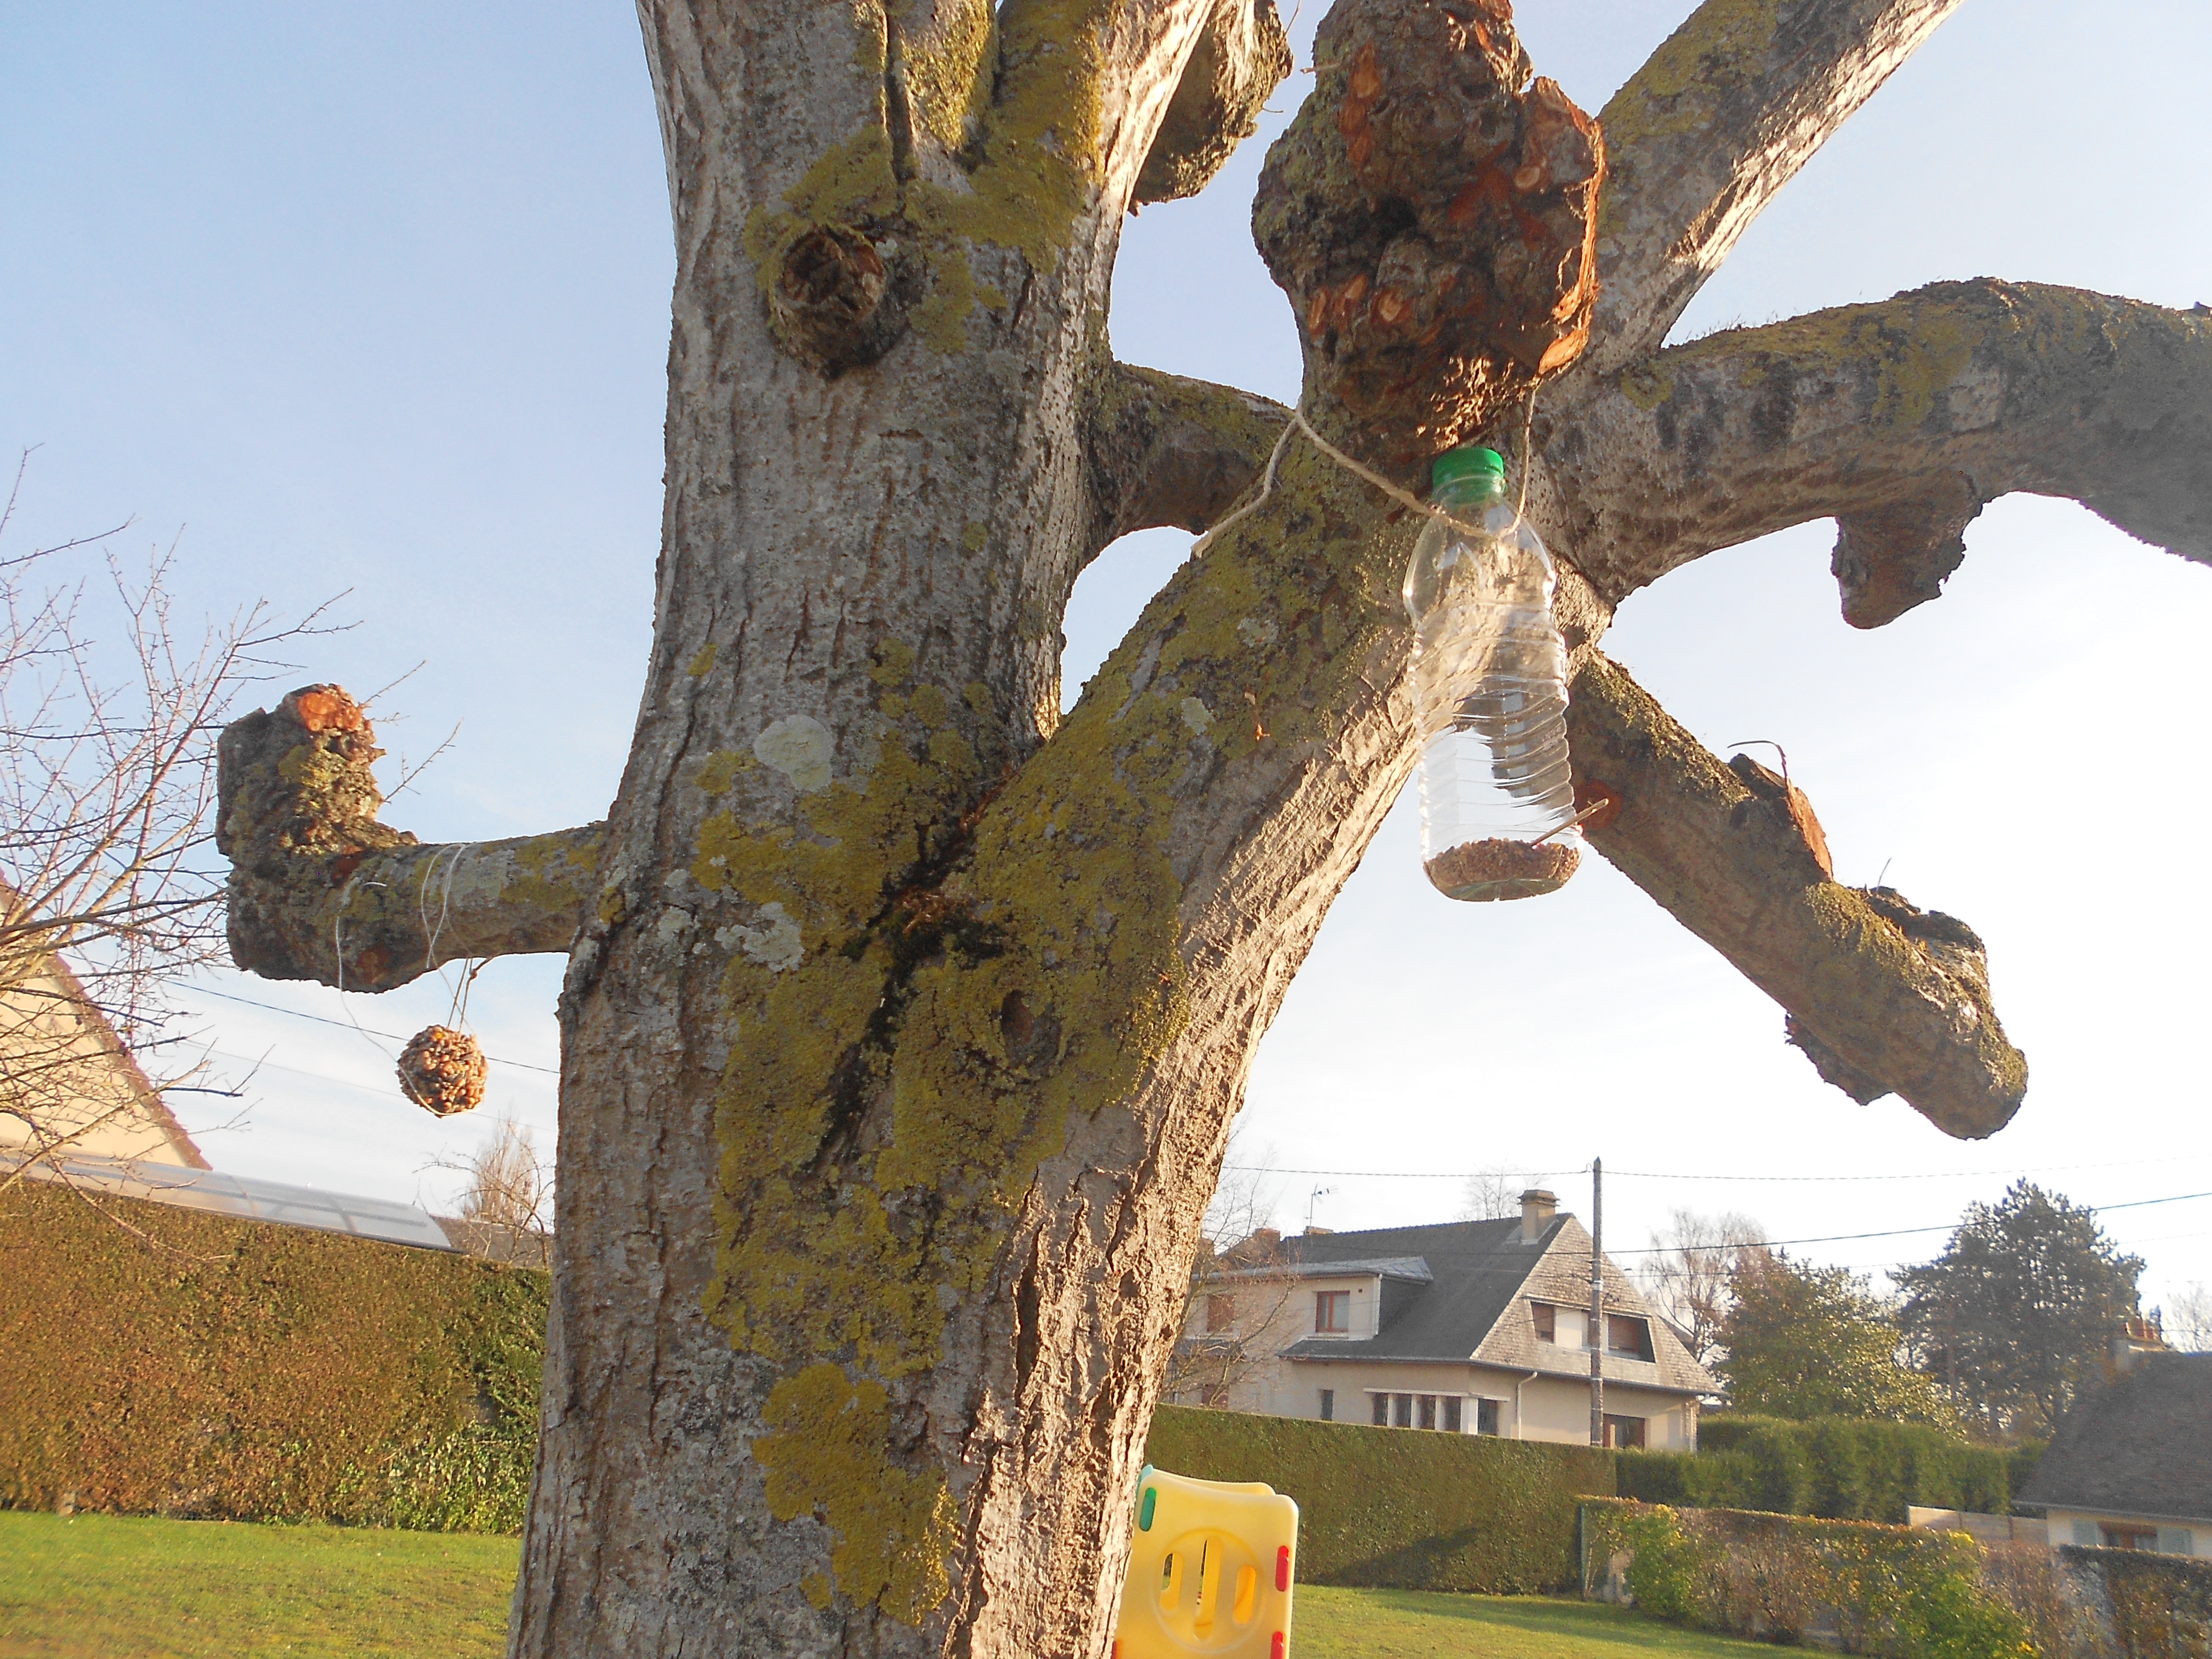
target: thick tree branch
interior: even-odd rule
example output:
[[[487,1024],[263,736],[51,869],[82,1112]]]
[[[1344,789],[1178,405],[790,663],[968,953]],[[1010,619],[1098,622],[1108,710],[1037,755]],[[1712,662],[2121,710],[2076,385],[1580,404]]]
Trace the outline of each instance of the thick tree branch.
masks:
[[[1132,205],[1188,198],[1199,192],[1227,161],[1236,147],[1256,130],[1258,117],[1273,89],[1291,73],[1293,63],[1285,33],[1272,0],[1217,0],[1182,75],[1136,183]]]
[[[1120,537],[1146,527],[1173,526],[1196,532],[1207,527],[1251,482],[1291,412],[1271,399],[1218,385],[1110,362],[1093,380],[1084,430],[1095,515],[1087,552],[1091,556]]]
[[[1707,0],[1601,110],[1613,175],[1601,216],[1597,255],[1602,286],[1592,347],[1574,379],[1578,387],[1656,349],[1684,308],[1767,202],[1957,6],[1960,0]]]
[[[989,1652],[1021,1583],[1084,1583],[1110,1596],[1128,1521],[1121,1501],[1164,1350],[1249,1053],[1413,760],[1402,674],[1409,636],[1398,592],[1413,526],[1408,515],[1307,441],[1291,442],[1270,495],[1157,596],[1055,733],[978,816],[969,854],[942,888],[948,933],[991,948],[916,972],[902,1030],[958,1032],[963,1097],[980,1097],[975,1079],[1006,1091],[998,1122],[1036,1123],[1047,1150],[1018,1186],[1019,1220],[987,1297],[956,1310],[947,1346],[1016,1357],[1006,1392],[963,1442],[965,1467],[1014,1462],[1029,1424],[1081,1422],[1092,1447],[1047,1494],[982,1475],[975,1529],[1002,1547],[955,1596],[980,1613],[966,1646]],[[1476,21],[1425,0],[1352,0],[1323,25],[1316,91],[1270,160],[1256,217],[1264,249],[1310,326],[1308,415],[1331,436],[1410,473],[1436,449],[1498,418],[1545,371],[1572,358],[1589,302],[1584,232],[1600,161],[1586,118],[1528,71],[1501,6]],[[955,1096],[922,1077],[927,1050],[904,1038],[890,1073],[895,1097],[949,1122]],[[1085,1607],[1024,1651],[1099,1651],[1104,1608]],[[1280,429],[1248,409],[1243,468]],[[1334,264],[1330,238],[1347,222],[1365,227],[1354,255]],[[1070,1363],[1104,1345],[1129,1363]],[[1018,1138],[989,1124],[959,1145]]]
[[[452,960],[568,951],[599,887],[594,871],[604,825],[484,843],[422,844],[375,821],[381,799],[370,768],[380,752],[362,708],[337,686],[319,685],[293,691],[272,711],[258,711],[226,728],[220,744],[218,848],[234,864],[228,888],[228,936],[238,967],[272,979],[308,979],[361,992],[389,990]]]
[[[1849,620],[1872,627],[1931,597],[1958,557],[1960,531],[1983,503],[2017,489],[2075,499],[2134,536],[2193,560],[2212,559],[2212,318],[2068,289],[1985,281],[1934,285],[1879,304],[1838,308],[1760,328],[1729,331],[1666,351],[1605,383],[1547,442],[1544,455],[1562,541],[1584,573],[1614,600],[1705,552],[1816,518],[1842,516],[1837,563]]]
[[[1817,824],[1801,792],[1746,760],[1726,765],[1705,749],[1616,665],[1590,652],[1574,683],[1568,719],[1579,799],[1611,801],[1585,825],[1592,842],[1619,868],[1789,1012],[1789,1033],[1828,1080],[1863,1103],[1894,1091],[1949,1135],[1984,1138],[2008,1122],[2026,1092],[2027,1061],[2005,1039],[1991,1000],[1982,942],[1961,921],[1917,909],[1888,888],[1854,889],[1834,881]]]

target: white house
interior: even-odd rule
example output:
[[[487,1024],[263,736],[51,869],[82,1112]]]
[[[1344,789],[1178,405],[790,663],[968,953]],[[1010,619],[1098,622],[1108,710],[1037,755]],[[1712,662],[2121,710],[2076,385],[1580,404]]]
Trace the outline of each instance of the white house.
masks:
[[[43,1153],[69,1153],[191,1170],[206,1170],[207,1162],[96,1004],[59,956],[47,955],[14,983],[0,989],[0,1162],[7,1165]]]
[[[2109,1382],[2075,1401],[2018,1499],[2046,1510],[2049,1542],[2212,1558],[2212,1353],[2176,1353],[2131,1333],[2115,1347],[2116,1372]]]
[[[1346,1233],[1312,1229],[1292,1239],[1262,1233],[1221,1256],[1196,1285],[1184,1331],[1178,1399],[1259,1413],[1571,1443],[1589,1443],[1589,1236],[1547,1191],[1523,1194],[1521,1218]],[[1695,1449],[1699,1396],[1717,1392],[1715,1382],[1609,1260],[1603,1264],[1602,1327],[1606,1433],[1612,1444],[1669,1449]]]

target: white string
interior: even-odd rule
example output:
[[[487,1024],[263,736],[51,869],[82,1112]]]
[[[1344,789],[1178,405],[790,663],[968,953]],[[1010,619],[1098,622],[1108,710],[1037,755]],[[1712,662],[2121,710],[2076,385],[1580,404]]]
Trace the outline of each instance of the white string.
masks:
[[[1486,528],[1465,522],[1432,503],[1425,501],[1352,458],[1321,435],[1309,422],[1300,408],[1292,411],[1269,457],[1260,494],[1204,532],[1193,543],[1189,557],[1200,557],[1218,535],[1266,503],[1271,498],[1279,460],[1292,431],[1300,432],[1326,456],[1402,507],[1472,536],[1487,535]],[[1531,391],[1522,441],[1522,474],[1517,517],[1526,505],[1529,432],[1532,428],[1534,393]]]
[[[426,935],[426,971],[437,968],[435,948],[450,914],[451,889],[467,843],[455,843],[434,854],[426,868],[418,896],[418,911]],[[462,959],[461,976],[457,986],[440,970],[440,978],[449,986],[448,1027],[457,1030],[465,1029],[469,996],[474,978],[483,965],[465,956]],[[433,926],[428,916],[428,891],[441,854],[447,856],[441,888],[441,906],[437,922]]]
[[[1531,474],[1531,447],[1536,388],[1532,386],[1526,403],[1521,448],[1522,453],[1520,487],[1516,512],[1516,519],[1526,523],[1525,507]]]
[[[1304,424],[1297,410],[1293,410],[1291,421],[1285,423],[1272,450],[1265,470],[1260,495],[1209,528],[1194,541],[1188,556],[1192,560],[1200,557],[1214,539],[1233,524],[1265,504],[1272,494],[1277,466],[1294,428]]]
[[[434,851],[426,867],[418,896],[418,915],[427,938],[425,972],[436,969],[435,954],[436,943],[449,915],[451,888],[459,858],[466,843],[454,843],[450,847]],[[441,902],[438,922],[433,927],[428,915],[428,889],[435,874],[440,858],[449,854],[441,890]]]
[[[387,1060],[395,1059],[393,1054],[358,1023],[353,1013],[344,985],[344,956],[343,942],[343,926],[345,911],[355,887],[361,880],[357,871],[341,890],[333,923],[333,949],[336,969],[336,988],[340,1000],[340,1008],[347,1021],[360,1036]],[[364,884],[368,886],[384,887],[382,881]]]

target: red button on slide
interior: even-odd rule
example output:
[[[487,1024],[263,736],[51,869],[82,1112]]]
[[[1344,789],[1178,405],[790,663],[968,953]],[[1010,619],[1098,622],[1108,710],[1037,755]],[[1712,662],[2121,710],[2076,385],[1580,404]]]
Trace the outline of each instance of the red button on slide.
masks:
[[[1288,1546],[1279,1547],[1275,1574],[1275,1585],[1278,1590],[1288,1590],[1291,1584],[1291,1551]]]

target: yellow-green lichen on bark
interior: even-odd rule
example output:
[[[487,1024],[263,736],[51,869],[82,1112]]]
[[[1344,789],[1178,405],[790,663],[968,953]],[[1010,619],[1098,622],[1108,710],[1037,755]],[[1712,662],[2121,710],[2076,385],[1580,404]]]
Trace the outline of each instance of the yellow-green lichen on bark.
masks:
[[[1612,179],[1599,202],[1600,237],[1619,235],[1637,204],[1635,176],[1646,145],[1711,130],[1722,105],[1766,65],[1780,22],[1780,0],[1706,0],[1606,104],[1596,118],[1604,135]]]
[[[1662,366],[1646,362],[1625,370],[1617,377],[1617,383],[1625,398],[1635,408],[1647,413],[1671,398],[1674,388],[1673,375]]]
[[[1101,182],[1102,33],[1113,15],[1109,0],[1040,0],[1009,7],[1002,27],[993,23],[988,5],[969,4],[928,43],[900,37],[896,49],[919,121],[948,148],[966,149],[970,122],[980,120],[980,161],[965,177],[899,179],[882,100],[871,124],[829,149],[784,196],[782,208],[756,205],[744,222],[744,244],[763,294],[769,292],[792,245],[810,228],[879,224],[903,218],[927,275],[927,294],[911,314],[914,331],[931,349],[951,356],[968,349],[968,324],[978,306],[1003,312],[1008,302],[1000,289],[975,277],[973,251],[986,246],[1017,251],[1036,271],[1049,271]],[[884,34],[881,11],[869,11],[876,27],[859,30],[860,49],[882,65]],[[997,100],[988,101],[994,62],[999,69]]]
[[[1780,21],[1780,0],[1706,0],[1606,103],[1598,118],[1618,167],[1625,171],[1635,163],[1634,147],[1645,140],[1701,131],[1709,126],[1717,106],[1760,70],[1772,49]]]
[[[939,0],[927,39],[904,29],[897,32],[896,52],[903,70],[915,123],[948,150],[958,151],[968,139],[969,123],[980,114],[989,95],[995,18],[988,0]]]
[[[889,136],[879,112],[875,123],[854,133],[819,157],[784,195],[781,210],[757,204],[746,216],[742,241],[762,292],[768,294],[792,245],[809,230],[892,217],[898,212],[900,198]]]
[[[771,1391],[763,1416],[770,1432],[755,1448],[766,1473],[765,1494],[771,1515],[784,1522],[817,1514],[836,1535],[830,1559],[836,1587],[855,1603],[875,1606],[898,1621],[916,1626],[950,1590],[945,1563],[955,1542],[952,1504],[939,1471],[901,1468],[884,1455],[891,1432],[887,1391],[874,1381],[850,1382],[838,1365],[821,1362],[786,1378]],[[817,1607],[828,1605],[828,1587],[817,1577],[807,1591]]]
[[[1073,1120],[1125,1103],[1188,1019],[1180,883],[1169,852],[1181,791],[1207,768],[1248,758],[1261,738],[1240,713],[1275,699],[1268,720],[1297,743],[1321,737],[1355,700],[1360,665],[1389,641],[1406,536],[1373,537],[1363,488],[1306,457],[1285,466],[1285,495],[1170,583],[1054,738],[977,813],[987,780],[970,732],[988,729],[988,690],[916,681],[911,649],[885,648],[873,672],[884,732],[875,769],[792,802],[784,820],[715,813],[701,833],[691,873],[731,899],[781,904],[806,933],[805,959],[781,973],[734,957],[725,975],[731,1056],[718,1102],[724,1235],[709,1310],[737,1346],[793,1368],[757,1455],[777,1474],[781,1513],[819,1512],[838,1536],[837,1589],[862,1598],[906,1556],[869,1513],[839,1507],[861,1478],[911,1495],[905,1431],[872,1392],[935,1365],[951,1313],[990,1290],[1024,1194]],[[1183,708],[1194,697],[1230,715],[1194,732]],[[809,1451],[835,1419],[836,1456]]]
[[[514,860],[520,872],[510,878],[501,889],[501,901],[550,913],[572,909],[580,911],[589,900],[604,840],[603,830],[580,837],[570,831],[532,837],[515,849]],[[426,891],[429,872],[425,870]]]
[[[966,349],[966,324],[984,294],[969,264],[969,250],[984,245],[1016,250],[1036,271],[1049,271],[1101,182],[1102,33],[1113,15],[1106,0],[1024,0],[1006,9],[999,44],[1000,92],[984,118],[981,161],[961,188],[917,179],[907,192],[907,216],[926,239],[933,289],[915,319],[916,330],[933,349],[948,354]]]
[[[973,856],[925,893],[896,893],[981,793],[974,744],[951,723],[975,702],[900,677],[911,655],[888,653],[877,675],[897,720],[872,773],[793,802],[790,823],[739,823],[727,811],[708,819],[691,872],[709,890],[786,908],[809,935],[805,959],[781,974],[734,957],[725,975],[732,1054],[719,1099],[725,1232],[710,1310],[737,1346],[787,1363],[810,1361],[807,1400],[829,1397],[830,1383],[866,1391],[936,1364],[949,1311],[985,1291],[1018,1200],[1041,1161],[1062,1143],[1066,1114],[1121,1097],[1176,1030],[1182,1010],[1174,884],[1158,842],[1167,815],[1156,794],[1169,771],[1146,753],[1102,788],[1095,763],[1109,741],[1101,724],[1082,753],[1024,771],[976,826]],[[823,1412],[793,1394],[758,1454],[780,1476],[786,1506],[818,1508],[839,1537],[836,1587],[862,1600],[905,1559],[867,1514],[839,1507],[843,1471],[863,1467],[878,1486],[902,1469],[889,1415],[850,1407],[833,1469],[798,1443],[822,1433]]]
[[[1674,369],[1720,360],[1734,362],[1737,385],[1754,384],[1746,375],[1766,379],[1779,372],[1796,377],[1817,376],[1829,384],[1857,388],[1870,427],[1888,433],[1910,432],[1925,423],[1944,394],[1973,362],[1978,331],[1952,307],[1903,301],[1832,309],[1749,330],[1730,330],[1711,335],[1664,353],[1671,397]]]

